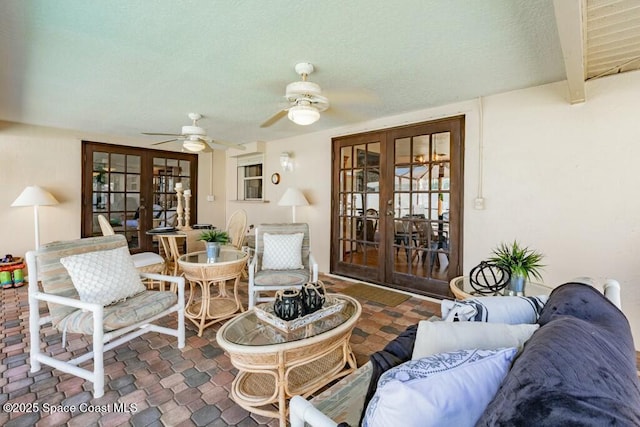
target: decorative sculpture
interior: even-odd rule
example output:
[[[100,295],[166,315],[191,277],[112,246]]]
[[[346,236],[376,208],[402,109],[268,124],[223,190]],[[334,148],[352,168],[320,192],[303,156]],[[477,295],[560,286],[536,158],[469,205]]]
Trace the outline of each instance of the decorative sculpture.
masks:
[[[469,275],[469,280],[472,288],[480,295],[496,295],[506,287],[510,281],[510,271],[497,265],[483,260],[481,263],[472,269]]]

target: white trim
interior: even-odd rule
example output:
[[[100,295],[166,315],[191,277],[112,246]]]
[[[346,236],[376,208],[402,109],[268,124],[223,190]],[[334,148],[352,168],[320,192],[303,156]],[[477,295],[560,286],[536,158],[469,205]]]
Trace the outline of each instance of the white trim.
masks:
[[[585,19],[583,14],[586,13],[585,0],[554,0],[554,7],[557,26],[563,54],[569,92],[569,102],[572,104],[586,102],[585,75],[585,46],[586,46],[583,21]]]

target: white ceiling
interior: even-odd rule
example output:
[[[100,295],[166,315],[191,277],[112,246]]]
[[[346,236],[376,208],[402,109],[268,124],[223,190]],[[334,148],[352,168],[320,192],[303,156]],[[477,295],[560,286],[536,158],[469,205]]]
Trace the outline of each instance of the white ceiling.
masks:
[[[138,137],[141,132],[177,132],[188,123],[187,112],[199,112],[206,117],[199,123],[214,138],[241,143],[270,140],[338,127],[349,123],[401,113],[566,79],[565,69],[552,0],[336,0],[314,1],[286,0],[138,0],[3,0],[0,4],[0,120]],[[281,108],[286,84],[299,78],[292,69],[297,62],[310,61],[317,69],[309,78],[321,86],[332,105],[316,124],[304,127],[292,124],[285,118],[267,129],[258,126]],[[150,144],[163,138],[147,137]]]
[[[587,79],[591,79],[621,72],[630,71],[640,68],[640,0],[589,0],[586,9],[586,50],[588,54],[586,72]]]

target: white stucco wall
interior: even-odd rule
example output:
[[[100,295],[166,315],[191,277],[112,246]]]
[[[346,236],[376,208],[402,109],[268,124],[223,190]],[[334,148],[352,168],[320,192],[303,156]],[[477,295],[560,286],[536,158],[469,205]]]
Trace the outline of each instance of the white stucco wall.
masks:
[[[586,104],[571,105],[566,102],[566,84],[562,82],[488,97],[483,100],[484,133],[483,184],[486,210],[473,210],[473,199],[477,197],[479,161],[479,117],[477,99],[297,137],[267,142],[265,148],[266,204],[231,202],[235,197],[235,163],[221,152],[199,155],[199,220],[223,227],[230,213],[239,208],[247,210],[249,223],[290,221],[291,209],[278,206],[277,202],[288,186],[296,186],[304,192],[312,206],[297,208],[297,220],[310,223],[313,250],[322,272],[329,270],[331,137],[423,121],[465,113],[464,271],[468,272],[500,242],[515,239],[545,253],[544,282],[557,285],[577,276],[618,279],[622,285],[623,310],[630,320],[637,348],[640,348],[640,269],[637,262],[639,249],[640,201],[635,195],[639,180],[636,165],[640,159],[640,73],[636,71],[587,82],[587,100]],[[10,204],[26,185],[37,184],[49,189],[60,201],[60,206],[41,208],[41,238],[42,242],[79,237],[80,230],[80,143],[81,139],[147,147],[149,141],[0,122],[0,253],[22,254],[33,246],[33,216],[30,208],[11,208]],[[292,152],[296,169],[291,172],[280,172],[279,156],[282,151]],[[283,177],[276,187],[267,178],[276,170]],[[206,197],[211,191],[216,197],[216,202],[207,202]]]
[[[60,205],[40,207],[40,243],[80,237],[81,195],[81,141],[85,140],[149,148],[150,141],[146,139],[129,138],[5,122],[0,122],[0,255],[11,254],[21,256],[35,246],[33,209],[29,207],[9,207],[27,185],[38,185],[53,193]],[[211,153],[199,154],[198,222],[224,225],[225,220],[224,183],[225,154],[221,151],[215,151],[213,159],[213,176],[209,176],[212,169]],[[211,190],[216,196],[216,202],[206,202],[206,196]]]
[[[484,210],[475,210],[473,202],[478,195],[479,173],[479,102],[474,100],[283,140],[266,143],[266,177],[277,171],[284,177],[279,186],[266,182],[267,204],[228,203],[228,213],[239,207],[248,211],[249,223],[290,221],[290,208],[276,206],[278,199],[289,185],[297,186],[306,194],[312,206],[297,209],[297,218],[310,224],[312,232],[312,249],[322,272],[329,271],[329,249],[331,169],[331,137],[396,126],[465,113],[464,273],[489,255],[492,248],[502,241],[516,240],[545,253],[543,276],[545,283],[555,286],[580,276],[590,276],[598,279],[615,278],[622,283],[623,310],[631,322],[637,349],[640,345],[640,270],[637,266],[640,235],[640,200],[635,195],[639,180],[635,167],[640,159],[640,110],[638,102],[640,91],[640,72],[622,74],[587,83],[588,100],[585,104],[571,105],[566,101],[567,83],[561,82],[483,98],[483,138],[484,154],[482,163]],[[293,152],[295,160],[295,171],[281,173],[278,160],[281,151]],[[235,171],[232,160],[228,160],[227,191],[235,195]]]

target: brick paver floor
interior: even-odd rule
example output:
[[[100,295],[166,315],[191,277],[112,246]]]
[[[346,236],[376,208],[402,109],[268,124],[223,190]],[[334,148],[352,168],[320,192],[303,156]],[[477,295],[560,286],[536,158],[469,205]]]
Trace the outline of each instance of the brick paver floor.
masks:
[[[92,385],[84,380],[44,365],[38,373],[30,373],[27,286],[0,290],[0,405],[0,426],[110,426],[122,425],[145,426],[249,426],[262,425],[277,426],[277,420],[251,414],[234,403],[229,397],[229,389],[237,371],[217,344],[215,338],[219,325],[208,327],[202,337],[197,337],[195,325],[186,321],[186,346],[179,350],[175,339],[155,333],[148,333],[105,353],[105,395],[97,400],[92,397]],[[367,362],[370,354],[383,348],[388,341],[408,326],[439,312],[439,304],[416,297],[413,297],[393,308],[374,302],[361,299],[363,313],[353,332],[351,343],[359,366]],[[43,337],[47,350],[60,358],[80,354],[86,351],[87,341],[79,335],[68,334],[66,348],[61,347],[61,333],[45,327]],[[339,292],[350,283],[328,276],[321,276],[329,292]],[[242,282],[243,300],[246,307],[246,282]],[[162,321],[167,325],[175,324],[175,316]],[[39,408],[38,412],[33,411],[35,402]]]

